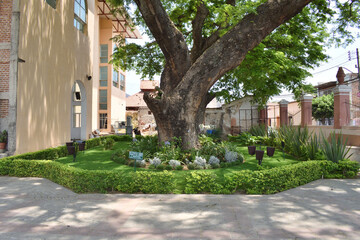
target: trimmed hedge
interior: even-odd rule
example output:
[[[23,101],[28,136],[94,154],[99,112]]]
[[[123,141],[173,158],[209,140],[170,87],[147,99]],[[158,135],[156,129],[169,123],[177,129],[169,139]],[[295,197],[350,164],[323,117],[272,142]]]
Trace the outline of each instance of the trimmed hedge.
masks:
[[[271,194],[283,191],[303,185],[310,182],[324,177],[327,178],[331,178],[335,176],[338,178],[353,177],[359,172],[359,165],[357,162],[353,162],[349,160],[344,160],[337,164],[330,161],[318,161],[309,161],[288,166],[259,171],[251,171],[247,170],[236,173],[226,177],[225,189],[231,192],[239,191],[239,190],[249,194]]]
[[[36,160],[54,160],[68,155],[67,147],[65,146],[61,146],[54,148],[50,148],[43,150],[12,156],[4,158],[5,159],[13,160],[15,159]],[[103,137],[95,138],[94,138],[87,140],[86,141],[85,149],[88,149],[101,145],[104,140],[108,138],[110,138],[117,142],[120,141],[131,141],[132,137],[128,135],[123,135],[119,136],[115,135],[111,135]]]
[[[36,160],[31,161],[14,159],[0,159],[0,175],[4,175],[22,177],[37,177],[46,178],[54,182],[71,189],[75,192],[79,193],[98,192],[105,192],[117,190],[123,192],[134,193],[138,192],[149,193],[173,193],[176,189],[174,182],[174,173],[165,171],[161,172],[144,171],[131,173],[119,171],[91,170],[85,170],[69,167],[60,163],[52,161]],[[345,159],[338,164],[327,161],[309,161],[289,166],[280,167],[267,170],[253,171],[246,170],[231,174],[225,176],[225,182],[221,183],[218,176],[210,172],[202,171],[188,171],[185,176],[186,182],[185,193],[222,193],[227,194],[239,191],[251,194],[269,194],[282,191],[299,186],[324,177],[335,177],[339,178],[352,177],[356,175],[359,169],[359,164]]]
[[[118,171],[94,170],[85,170],[69,167],[57,162],[46,160],[35,160],[31,161],[25,160],[0,160],[0,175],[4,175],[22,177],[35,177],[46,178],[65,187],[69,188],[78,193],[101,192],[103,193],[117,189],[124,192],[134,193],[138,192],[151,193],[169,193],[174,189],[173,184],[173,173],[165,171],[163,172],[143,172],[125,173]]]

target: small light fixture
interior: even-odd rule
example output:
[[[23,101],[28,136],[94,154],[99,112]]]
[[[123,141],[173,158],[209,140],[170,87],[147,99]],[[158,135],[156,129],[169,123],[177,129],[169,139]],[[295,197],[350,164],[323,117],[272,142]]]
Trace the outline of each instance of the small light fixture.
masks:
[[[92,76],[88,75],[86,75],[87,80],[91,81],[90,80],[92,79]]]

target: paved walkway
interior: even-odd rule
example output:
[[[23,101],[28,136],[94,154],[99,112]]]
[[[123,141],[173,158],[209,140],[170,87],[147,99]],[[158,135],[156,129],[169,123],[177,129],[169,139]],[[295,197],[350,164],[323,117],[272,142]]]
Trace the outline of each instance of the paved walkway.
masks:
[[[45,179],[31,178],[0,177],[0,239],[17,239],[34,240],[38,239],[55,240],[129,239],[289,239],[360,239],[360,179],[348,180],[319,180],[298,188],[273,195],[263,196],[233,195],[143,195],[115,194],[111,195],[97,194],[76,194],[63,187]]]

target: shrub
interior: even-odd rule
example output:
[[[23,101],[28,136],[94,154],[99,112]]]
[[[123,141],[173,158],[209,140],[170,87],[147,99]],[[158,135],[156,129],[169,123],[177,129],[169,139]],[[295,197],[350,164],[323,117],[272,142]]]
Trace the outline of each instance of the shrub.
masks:
[[[306,149],[305,151],[307,155],[307,158],[311,160],[319,160],[322,158],[319,159],[319,153],[321,154],[320,144],[318,138],[316,134],[313,134],[308,140],[304,142],[304,148]]]
[[[18,159],[35,160],[33,159],[40,160],[54,160],[59,158],[60,157],[64,157],[68,155],[68,152],[66,146],[62,146],[55,148],[51,148],[34,152],[27,153],[14,156],[12,156],[5,158],[11,160]]]
[[[217,157],[213,156],[211,156],[208,162],[210,165],[217,165],[221,162],[220,161]]]
[[[181,165],[179,165],[175,167],[175,170],[179,170],[179,171],[183,170],[184,167]]]
[[[170,159],[169,164],[173,169],[176,169],[176,167],[181,165],[180,161],[175,160],[171,160]]]
[[[104,149],[107,150],[112,149],[115,142],[113,138],[105,138],[104,141]]]
[[[27,153],[14,156],[7,157],[6,159],[12,159],[12,160],[16,159],[37,160],[54,160],[68,155],[67,147],[65,146],[61,146],[54,148],[50,148],[34,152]],[[88,149],[101,145],[101,138],[93,138],[88,140],[87,140],[85,145],[85,149]],[[130,136],[122,136],[110,135],[112,136],[103,137],[103,139],[111,138],[115,140],[116,141],[128,141],[129,137]]]
[[[249,131],[249,133],[253,136],[267,136],[267,133],[266,126],[263,124],[260,125],[252,126]]]
[[[225,176],[225,187],[229,192],[242,191],[251,194],[269,194],[282,191],[299,186],[324,177],[331,177],[334,173],[338,173],[345,170],[349,175],[353,175],[353,172],[357,172],[358,170],[357,164],[349,163],[343,165],[336,164],[329,161],[308,161],[292,165],[269,169],[270,170],[255,171],[245,170],[240,172]]]
[[[165,169],[165,165],[161,164],[159,165],[158,166],[157,164],[156,169],[161,171]]]
[[[206,159],[202,157],[198,156],[197,156],[194,161],[193,163],[198,166],[204,168],[206,164]]]
[[[15,159],[16,160],[0,159],[0,175],[4,175],[22,177],[37,177],[46,178],[52,181],[79,193],[114,191],[116,189],[122,192],[132,193],[136,192],[153,193],[170,193],[174,191],[174,175],[170,172],[157,172],[145,171],[131,172],[96,170],[84,170],[66,166],[57,162],[46,160],[35,160],[31,161]],[[186,184],[185,189],[185,193],[199,193],[203,192],[220,193],[230,193],[239,190],[248,193],[254,194],[273,193],[282,191],[305,184],[309,182],[320,178],[323,176],[327,178],[340,178],[356,176],[360,167],[358,163],[347,160],[343,160],[336,163],[324,160],[325,161],[309,161],[289,166],[280,167],[267,170],[255,171],[246,170],[226,175],[224,184],[222,184],[216,175],[212,173],[204,171],[198,172],[190,172],[185,175]]]
[[[222,193],[222,186],[218,182],[217,176],[215,174],[206,172],[191,172],[189,176],[187,177],[186,178],[186,182],[185,193],[189,194],[200,193]]]
[[[291,126],[287,126],[283,125],[279,130],[279,135],[282,141],[284,141],[285,145],[285,151],[289,152],[291,154],[300,159],[305,159],[303,158],[307,156],[306,149],[303,144],[307,141],[309,137],[309,133],[307,127],[303,128],[302,130],[300,126],[296,128]]]
[[[187,166],[189,170],[195,170],[195,166],[197,166],[193,163],[189,163]]]
[[[144,137],[136,137],[137,141],[133,141],[130,148],[131,151],[141,152],[145,152],[145,151],[149,152],[152,157],[153,155],[153,154],[159,151],[158,141],[158,137],[156,136],[146,136]]]
[[[168,165],[165,165],[165,170],[169,170],[167,171],[172,170],[173,170],[172,166]]]
[[[128,151],[124,150],[118,150],[114,152],[110,158],[113,161],[120,164],[126,164],[128,157]]]
[[[227,151],[225,154],[225,158],[226,162],[236,162],[238,158],[238,153],[236,152],[231,151]]]
[[[156,167],[160,165],[161,164],[161,160],[157,157],[152,158],[154,159],[150,159],[150,164],[155,166]]]
[[[350,148],[346,149],[347,142],[347,138],[344,143],[342,134],[338,134],[337,138],[334,132],[330,134],[330,141],[328,142],[326,138],[322,134],[322,140],[323,140],[322,144],[323,150],[327,160],[331,161],[336,163],[342,160],[351,156],[352,155],[348,155]]]
[[[119,182],[116,188],[118,191],[130,193],[135,193],[139,192],[148,193],[170,193],[174,191],[174,177],[172,173],[167,171],[161,172],[147,172],[141,171],[143,172],[138,172],[130,174],[130,175],[125,181]]]

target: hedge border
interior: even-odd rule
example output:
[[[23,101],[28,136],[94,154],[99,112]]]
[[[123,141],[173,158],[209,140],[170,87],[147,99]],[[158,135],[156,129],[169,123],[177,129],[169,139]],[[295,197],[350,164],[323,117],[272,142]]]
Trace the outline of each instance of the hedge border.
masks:
[[[13,160],[17,159],[30,160],[54,160],[63,157],[68,156],[67,146],[60,146],[55,148],[50,148],[34,152],[27,153],[21,154],[4,158],[2,159],[6,160]],[[100,145],[103,140],[107,138],[111,138],[115,140],[116,142],[123,141],[131,141],[132,137],[128,135],[120,135],[122,136],[114,135],[110,135],[108,136],[94,138],[87,140],[86,141],[85,149],[89,149]]]
[[[78,193],[82,193],[99,192],[103,193],[116,190],[127,193],[174,193],[176,189],[174,182],[174,173],[166,171],[160,172],[156,171],[137,172],[127,173],[120,171],[92,170],[84,170],[66,166],[57,162],[45,160],[35,160],[31,161],[16,159],[0,159],[0,175],[4,175],[22,177],[37,177],[46,178],[65,187],[69,188]],[[343,178],[355,176],[359,170],[359,163],[348,160],[342,161],[338,164],[323,160],[324,161],[309,161],[287,166],[280,167],[267,170],[255,171],[245,170],[230,174],[225,175],[225,182],[221,183],[218,178],[214,173],[203,171],[188,171],[185,176],[186,180],[186,186],[183,192],[188,194],[197,193],[205,193],[228,194],[240,191],[250,194],[270,194],[282,191],[299,186],[324,177],[330,177]]]

